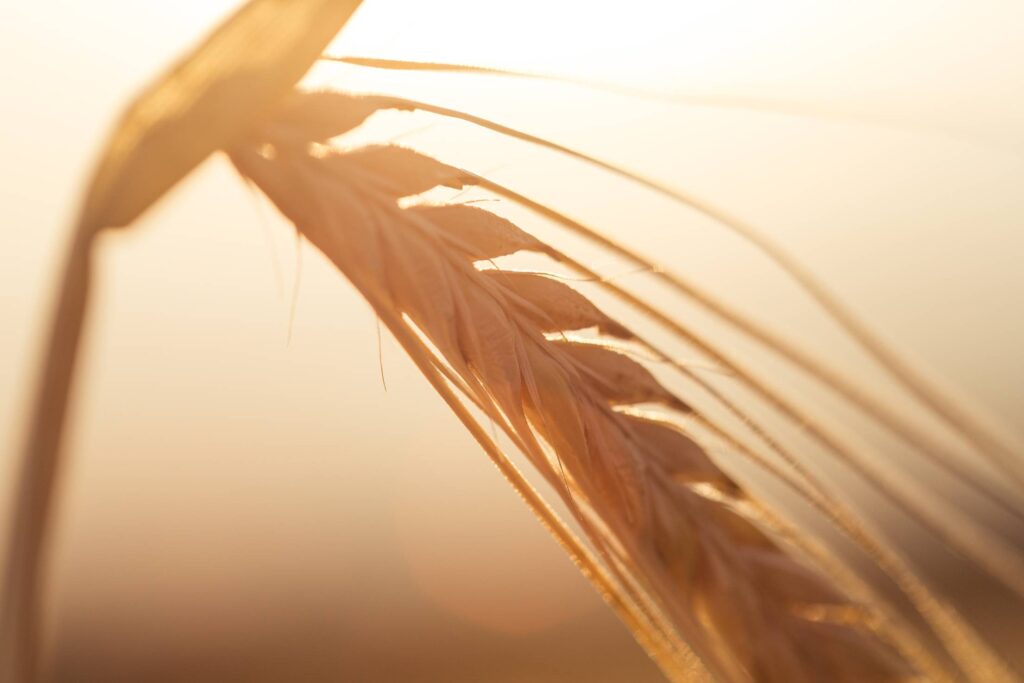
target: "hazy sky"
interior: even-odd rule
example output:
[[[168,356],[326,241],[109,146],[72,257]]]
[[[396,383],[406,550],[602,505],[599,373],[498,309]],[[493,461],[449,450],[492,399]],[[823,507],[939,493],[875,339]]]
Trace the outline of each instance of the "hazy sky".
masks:
[[[653,680],[653,669],[387,337],[379,356],[374,315],[343,280],[307,246],[298,257],[293,232],[235,178],[223,159],[212,159],[131,230],[104,238],[98,254],[98,281],[68,444],[52,609],[64,674],[89,661],[101,677],[137,677],[155,662],[185,661],[182,675],[268,651],[251,666],[288,672],[304,642],[317,649],[310,671],[359,671],[366,681],[419,672],[417,680],[468,680],[493,666],[513,680],[633,680]],[[705,107],[604,94],[572,86],[465,76],[402,75],[323,65],[312,76],[316,84],[404,94],[478,113],[592,152],[727,207],[772,235],[825,279],[887,338],[1014,429],[1024,404],[1022,220],[1024,216],[1024,66],[1018,41],[1024,6],[1017,2],[786,2],[483,3],[368,0],[332,52],[496,65],[624,84],[662,95],[720,98],[738,107]],[[0,251],[8,259],[0,274],[0,452],[14,455],[55,267],[87,172],[118,112],[136,89],[238,2],[201,0],[174,2],[53,0],[0,7],[4,124],[0,129]],[[642,250],[871,381],[874,375],[785,279],[753,251],[709,222],[616,178],[461,125],[401,114],[372,121],[368,131],[425,149],[552,203]],[[134,655],[119,653],[118,644],[133,637]],[[622,272],[620,264],[604,260],[601,272]]]

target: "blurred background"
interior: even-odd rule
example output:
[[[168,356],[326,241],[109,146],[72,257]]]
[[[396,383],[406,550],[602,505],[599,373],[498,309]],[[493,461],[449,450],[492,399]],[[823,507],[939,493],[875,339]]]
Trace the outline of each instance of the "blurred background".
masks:
[[[52,681],[658,681],[657,671],[386,334],[379,343],[375,316],[348,284],[218,158],[213,157],[130,230],[104,236],[67,446],[47,603],[47,672]],[[763,228],[819,274],[878,331],[968,401],[1016,434],[1024,398],[1024,269],[1019,268],[1024,210],[1024,69],[1019,38],[1024,6],[1011,1],[814,3],[638,2],[629,4],[366,0],[332,53],[483,64],[620,84],[658,97],[616,94],[563,84],[460,75],[390,73],[322,64],[309,77],[315,85],[407,95],[480,114],[592,153],[709,199]],[[158,2],[48,0],[0,7],[4,94],[0,168],[0,316],[0,495],[5,506],[58,264],[87,173],[116,117],[135,92],[240,2],[225,0]],[[885,380],[765,258],[704,219],[609,175],[470,127],[421,115],[376,116],[359,135],[414,145],[548,202],[648,254],[886,391]],[[1020,655],[1019,605],[980,583],[884,506],[876,517],[972,609],[1004,650]],[[592,264],[685,316],[795,392],[815,391],[606,256],[591,254]],[[963,497],[1016,544],[1022,535],[979,502]],[[865,429],[881,458],[903,457],[898,443]],[[497,207],[548,240],[559,235],[523,212]],[[684,96],[706,97],[715,107],[664,101]],[[871,508],[871,492],[853,482],[853,498]]]

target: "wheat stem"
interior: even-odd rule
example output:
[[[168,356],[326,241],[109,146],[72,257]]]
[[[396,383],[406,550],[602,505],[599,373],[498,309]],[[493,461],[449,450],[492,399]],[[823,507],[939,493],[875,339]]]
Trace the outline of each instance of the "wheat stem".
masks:
[[[53,511],[53,495],[61,460],[61,447],[70,391],[73,383],[81,336],[85,324],[90,277],[90,263],[94,232],[79,225],[74,235],[61,273],[55,308],[51,321],[33,403],[28,432],[17,474],[8,546],[5,557],[3,594],[0,600],[0,680],[12,683],[29,683],[36,678],[42,581]]]

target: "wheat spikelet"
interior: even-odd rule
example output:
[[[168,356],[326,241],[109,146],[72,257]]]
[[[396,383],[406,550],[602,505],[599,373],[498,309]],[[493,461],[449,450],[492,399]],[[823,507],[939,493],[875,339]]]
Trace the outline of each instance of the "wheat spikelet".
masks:
[[[477,269],[473,263],[522,250],[549,251],[544,245],[512,225],[478,208],[456,206],[400,208],[396,200],[442,185],[460,187],[474,177],[401,147],[368,147],[343,154],[303,144],[302,121],[290,111],[249,146],[230,151],[237,169],[261,188],[290,220],[341,269],[386,320],[400,321],[425,336],[471,399],[510,434],[539,472],[560,491],[603,556],[623,592],[660,637],[683,636],[715,678],[731,681],[894,681],[914,678],[913,667],[875,630],[873,618],[835,586],[797,559],[744,513],[748,497],[670,418],[691,409],[630,357],[598,343],[583,343],[555,333],[594,327],[607,336],[631,339],[633,335],[565,284],[539,274]],[[659,405],[662,417],[654,418],[626,409],[643,404]],[[322,130],[304,137],[307,144],[327,138]],[[347,123],[327,133],[344,133]]]

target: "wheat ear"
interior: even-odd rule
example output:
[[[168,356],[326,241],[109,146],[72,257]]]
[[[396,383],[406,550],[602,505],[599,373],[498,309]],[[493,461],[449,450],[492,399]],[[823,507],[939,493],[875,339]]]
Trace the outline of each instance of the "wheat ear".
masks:
[[[979,680],[994,680],[994,676],[983,672],[1006,672],[1005,666],[951,609],[932,596],[900,559],[873,541],[850,512],[827,502],[829,498],[816,481],[808,481],[807,473],[794,458],[788,457],[756,424],[749,425],[802,476],[802,483],[783,477],[785,483],[791,485],[819,510],[826,500],[826,516],[866,552],[903,590],[965,670],[974,672],[980,676]],[[356,111],[360,120],[381,106],[381,98],[348,96],[342,93],[320,92],[301,94],[293,103],[294,110],[289,116],[313,120],[317,139],[323,140],[343,132],[345,127],[354,123],[350,112]],[[1014,585],[1013,558],[996,546],[994,555],[989,541],[979,542],[961,529],[950,535],[938,524],[925,519],[924,523],[949,545],[964,549],[984,567]],[[856,447],[807,421],[793,406],[743,372],[739,376],[771,402],[805,426],[828,447],[833,448],[845,459],[858,452]],[[599,283],[660,323],[665,324],[665,317],[647,307],[646,303],[629,296],[584,267],[552,249],[533,240],[518,247],[545,253],[577,270],[588,279]],[[569,219],[506,189],[490,184],[493,189],[570,228],[585,229]],[[463,229],[471,229],[472,220],[458,220],[475,215],[471,207],[445,207],[443,212],[447,221],[458,221]],[[905,501],[891,485],[884,486],[889,477],[879,485],[890,498],[913,514],[921,512],[920,504]],[[386,175],[385,155],[365,154],[362,163],[377,166],[377,171]],[[461,171],[463,183],[471,182],[488,186],[488,181]],[[711,388],[686,368],[673,364],[705,389]],[[716,350],[696,340],[698,347],[714,357]],[[688,334],[677,324],[669,328],[683,335]],[[861,473],[870,479],[877,475],[872,469]],[[726,400],[727,407],[742,418],[742,414]],[[500,228],[495,219],[490,221],[491,230]],[[664,362],[672,362],[651,346]],[[716,399],[723,400],[720,392],[713,392]],[[779,470],[769,467],[773,474],[780,475]]]
[[[1008,548],[999,538],[970,520],[952,518],[938,519],[931,512],[927,501],[905,481],[897,479],[873,464],[855,438],[812,418],[724,353],[666,314],[613,283],[598,279],[600,285],[635,309],[649,317],[730,371],[733,375],[784,415],[791,417],[823,445],[875,486],[878,491],[925,526],[947,546],[971,558],[987,572],[1024,595],[1024,564],[1013,549]],[[294,135],[295,120],[307,119],[308,138],[322,141],[346,129],[381,108],[413,106],[419,104],[387,97],[355,96],[337,92],[308,92],[294,98],[275,127],[278,137]],[[573,231],[587,236],[606,246],[613,243],[598,236],[581,224],[554,210],[500,185],[469,173],[462,173],[465,184],[477,184],[508,198]],[[835,389],[855,402],[859,395],[880,419],[895,416],[852,388],[845,392],[841,382]],[[982,482],[971,478],[969,472],[958,470],[947,461],[946,466],[961,475],[961,480],[982,492],[988,491]],[[511,130],[517,137],[562,150],[560,146]],[[462,118],[507,131],[505,128],[478,118],[459,114]],[[924,448],[924,452],[942,462],[941,451]],[[996,494],[994,499],[1013,511],[1018,508]],[[656,272],[656,276],[673,280],[670,276]],[[364,163],[370,163],[375,158],[368,154]]]
[[[946,456],[947,445],[903,416],[902,411],[879,398],[819,360],[732,309],[695,285],[645,260],[638,254],[562,214],[487,179],[475,177],[476,184],[527,207],[567,229],[651,272],[653,277],[686,295],[715,315],[764,345],[855,405],[916,447],[923,454],[967,486],[1018,518],[1023,516],[1019,502],[1004,495],[998,487],[981,480],[973,472]],[[970,556],[990,573],[1018,591],[1024,591],[1020,560],[996,538],[983,530],[973,531],[976,525],[961,522],[955,531],[947,531],[943,522],[934,519],[916,495],[898,495],[907,489],[903,482],[895,482],[858,454],[862,449],[850,443],[850,438],[835,434],[799,412],[792,403],[772,391],[672,318],[614,284],[597,278],[601,285],[675,334],[733,370],[735,376],[765,398],[771,405],[805,425],[828,448],[874,484],[891,500],[927,526],[949,546]],[[415,101],[387,96],[355,96],[338,92],[306,93],[307,102],[301,107],[304,115],[316,121],[315,132],[319,134],[325,130],[325,121],[347,122],[355,111],[363,117],[381,108],[417,109],[462,119],[507,135],[573,156],[642,183],[651,183],[628,172],[541,138],[468,114]],[[655,185],[654,189],[664,192],[672,190]],[[750,231],[754,229],[739,225],[739,229]]]
[[[424,336],[485,412],[520,443],[533,466],[564,496],[593,542],[611,558],[613,572],[649,599],[641,613],[660,612],[693,649],[713,676],[728,681],[908,680],[913,668],[873,629],[873,621],[836,588],[785,550],[742,512],[748,495],[669,420],[690,408],[629,357],[599,345],[578,343],[556,333],[593,327],[611,336],[627,332],[572,289],[543,275],[480,271],[472,264],[536,245],[536,240],[481,210],[475,222],[446,220],[450,207],[400,208],[396,200],[441,185],[462,185],[467,174],[402,148],[370,148],[343,154],[311,144],[322,140],[304,132],[293,115],[287,123],[274,123],[250,147],[232,149],[232,160],[367,297],[386,320],[404,319]],[[623,409],[641,404],[659,404],[664,418],[640,417]]]

